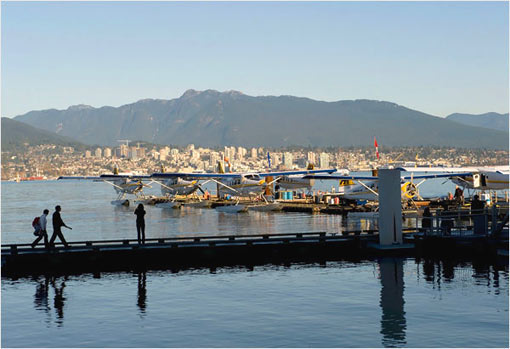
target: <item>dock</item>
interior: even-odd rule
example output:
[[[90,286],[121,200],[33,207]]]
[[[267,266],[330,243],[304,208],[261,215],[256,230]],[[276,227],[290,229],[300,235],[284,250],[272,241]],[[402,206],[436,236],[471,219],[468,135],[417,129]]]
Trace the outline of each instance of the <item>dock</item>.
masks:
[[[33,248],[28,244],[18,244],[2,245],[2,271],[3,275],[36,274],[50,272],[59,272],[74,273],[94,271],[128,270],[141,267],[148,268],[173,268],[214,267],[234,265],[246,265],[275,264],[298,262],[322,262],[335,260],[372,258],[382,256],[416,257],[441,254],[451,256],[456,254],[473,256],[496,257],[508,244],[508,239],[494,239],[488,235],[475,235],[466,233],[443,235],[428,235],[413,229],[405,229],[403,233],[405,243],[400,246],[379,248],[378,231],[353,231],[340,233],[312,232],[285,234],[231,235],[209,236],[195,235],[167,238],[146,239],[146,243],[141,245],[135,240],[110,240],[69,242],[69,247],[65,248],[58,244],[54,248],[47,250],[43,245]]]

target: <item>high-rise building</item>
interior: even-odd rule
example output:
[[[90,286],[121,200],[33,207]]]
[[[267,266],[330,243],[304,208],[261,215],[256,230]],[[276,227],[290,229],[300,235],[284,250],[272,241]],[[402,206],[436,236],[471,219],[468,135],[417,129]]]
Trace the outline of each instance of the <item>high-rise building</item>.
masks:
[[[309,164],[314,164],[315,166],[316,162],[316,154],[313,152],[308,152],[307,155],[307,160]]]
[[[112,156],[112,150],[110,148],[106,147],[104,150],[104,157],[109,158]]]
[[[129,147],[127,145],[123,144],[121,144],[119,148],[120,148],[120,157],[125,157],[126,159],[129,155]]]
[[[283,163],[286,168],[291,169],[293,165],[293,157],[291,153],[289,152],[285,152],[283,155]]]
[[[86,150],[85,153],[85,157],[87,158],[89,158],[93,155],[92,154],[90,150]]]
[[[258,153],[257,148],[252,148],[251,151],[251,157],[252,159],[256,159],[258,157]]]
[[[96,147],[94,154],[96,158],[101,158],[102,156],[102,149],[98,147],[97,149]]]
[[[329,154],[323,152],[320,154],[319,161],[319,167],[323,169],[325,169],[329,167]]]
[[[188,144],[186,148],[186,151],[190,153],[191,155],[191,151],[195,149],[195,148],[194,144]]]

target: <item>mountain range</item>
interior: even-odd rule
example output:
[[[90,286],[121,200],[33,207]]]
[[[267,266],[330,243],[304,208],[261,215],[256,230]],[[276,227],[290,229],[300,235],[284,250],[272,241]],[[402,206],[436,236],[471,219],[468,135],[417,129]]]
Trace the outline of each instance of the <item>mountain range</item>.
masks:
[[[366,146],[371,144],[375,135],[380,144],[387,146],[441,146],[508,149],[508,131],[495,130],[467,125],[447,119],[437,117],[389,102],[370,100],[346,100],[334,102],[327,102],[291,96],[249,96],[237,91],[220,92],[213,90],[200,91],[188,90],[179,98],[167,100],[161,99],[146,99],[118,107],[107,106],[96,108],[85,105],[72,106],[65,110],[50,109],[30,112],[16,117],[15,120],[61,135],[69,137],[86,144],[117,145],[119,139],[140,140],[158,144],[216,146],[231,145],[275,147],[290,146]]]
[[[501,114],[493,112],[482,114],[467,114],[455,113],[450,115],[445,119],[458,122],[463,124],[477,127],[481,127],[498,130],[509,130],[509,113]]]
[[[26,143],[32,146],[48,144],[67,146],[71,146],[78,149],[86,147],[85,145],[67,137],[56,134],[52,132],[34,127],[19,121],[4,117],[1,117],[1,146],[3,151],[23,150]]]

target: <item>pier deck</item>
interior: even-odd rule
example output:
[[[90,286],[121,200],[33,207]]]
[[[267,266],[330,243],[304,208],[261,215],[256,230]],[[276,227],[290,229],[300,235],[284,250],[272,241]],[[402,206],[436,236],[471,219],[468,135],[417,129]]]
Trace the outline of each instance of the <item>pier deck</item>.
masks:
[[[120,270],[142,267],[152,268],[169,267],[214,267],[224,265],[252,265],[269,263],[300,262],[366,258],[384,255],[413,257],[430,252],[437,253],[441,251],[450,254],[466,251],[470,254],[496,254],[497,248],[501,248],[501,239],[497,245],[487,236],[475,236],[466,234],[443,236],[437,235],[431,236],[423,235],[412,229],[404,230],[405,248],[374,248],[378,243],[378,231],[362,231],[343,232],[339,234],[319,232],[280,234],[209,236],[199,235],[166,238],[146,239],[146,244],[139,245],[136,240],[113,240],[69,242],[69,248],[64,248],[60,245],[48,250],[42,245],[32,249],[29,244],[2,245],[2,270],[3,274],[36,273],[59,271],[70,272]]]

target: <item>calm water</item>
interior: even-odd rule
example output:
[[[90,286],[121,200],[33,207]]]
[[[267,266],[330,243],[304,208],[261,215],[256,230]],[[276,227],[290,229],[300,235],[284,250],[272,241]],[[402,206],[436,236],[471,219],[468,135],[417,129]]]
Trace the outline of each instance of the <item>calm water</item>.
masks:
[[[310,264],[282,266],[265,266],[173,271],[155,271],[72,275],[14,279],[2,278],[1,295],[2,347],[368,347],[391,346],[422,347],[507,347],[509,343],[508,318],[508,268],[476,262],[417,261],[413,259],[382,259],[356,262],[328,262],[323,265]],[[102,182],[50,182],[2,183],[2,243],[33,241],[31,220],[43,210],[61,203],[63,220],[74,229],[63,231],[69,241],[135,237],[133,208],[114,208],[108,202],[114,197],[113,190]],[[175,236],[189,233],[220,234],[238,234],[319,231],[333,232],[376,222],[342,220],[342,216],[253,212],[243,215],[222,214],[210,209],[163,210],[147,206],[148,237]]]
[[[161,271],[56,277],[42,276],[32,279],[2,280],[2,346],[7,347],[377,347],[381,346],[434,347],[508,347],[508,271],[485,265],[455,264],[397,259],[385,259],[376,261],[352,262],[329,262],[323,265],[262,266],[253,268],[222,268],[215,270]]]

